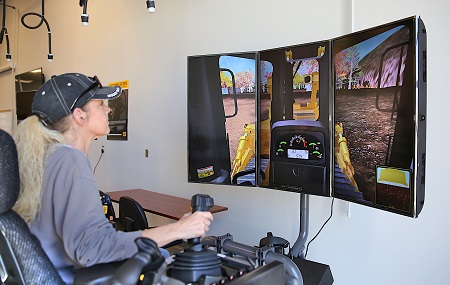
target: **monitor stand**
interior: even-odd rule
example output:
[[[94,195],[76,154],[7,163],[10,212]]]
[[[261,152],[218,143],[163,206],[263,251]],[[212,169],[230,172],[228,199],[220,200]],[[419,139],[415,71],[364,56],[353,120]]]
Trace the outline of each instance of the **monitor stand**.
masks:
[[[294,263],[298,266],[302,274],[303,280],[303,285],[331,285],[334,281],[329,265],[323,264],[308,260],[305,257],[304,251],[305,249],[305,244],[308,236],[309,218],[309,195],[307,194],[301,193],[300,202],[300,228],[299,235],[291,250],[291,254],[293,258]]]

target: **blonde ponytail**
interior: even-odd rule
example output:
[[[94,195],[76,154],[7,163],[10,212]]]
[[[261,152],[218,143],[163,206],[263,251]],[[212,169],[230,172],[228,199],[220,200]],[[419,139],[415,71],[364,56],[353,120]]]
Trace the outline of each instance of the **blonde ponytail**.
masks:
[[[31,223],[35,218],[41,207],[41,197],[43,176],[45,159],[54,143],[64,143],[64,136],[58,131],[49,129],[42,124],[37,117],[33,115],[24,120],[17,126],[13,137],[17,145],[18,153],[20,180],[20,193],[17,201],[13,208],[26,222]]]

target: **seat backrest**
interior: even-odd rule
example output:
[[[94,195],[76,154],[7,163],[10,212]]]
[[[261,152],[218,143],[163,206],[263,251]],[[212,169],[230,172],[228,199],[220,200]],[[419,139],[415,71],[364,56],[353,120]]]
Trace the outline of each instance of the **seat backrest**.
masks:
[[[44,251],[36,237],[31,233],[28,226],[22,218],[11,209],[15,203],[19,194],[20,186],[17,151],[14,141],[9,134],[0,129],[0,235],[0,271],[1,279],[4,284],[64,284],[60,276]]]
[[[133,231],[147,229],[148,227],[148,222],[144,211],[141,205],[135,200],[128,196],[124,196],[119,199],[119,219],[124,231]]]

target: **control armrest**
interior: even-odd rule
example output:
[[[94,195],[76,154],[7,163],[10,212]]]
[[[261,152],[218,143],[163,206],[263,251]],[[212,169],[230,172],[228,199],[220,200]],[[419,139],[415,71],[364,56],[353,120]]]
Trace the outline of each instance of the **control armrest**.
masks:
[[[81,268],[75,271],[75,276],[74,285],[89,285],[108,284],[107,281],[112,279],[119,268],[122,265],[127,261],[125,260],[123,261],[93,265],[93,266],[89,267]]]

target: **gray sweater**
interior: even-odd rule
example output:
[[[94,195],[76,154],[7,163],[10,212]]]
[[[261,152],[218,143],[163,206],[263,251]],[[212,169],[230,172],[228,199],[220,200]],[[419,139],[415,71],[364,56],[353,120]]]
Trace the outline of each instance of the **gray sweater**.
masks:
[[[44,172],[41,209],[30,228],[32,233],[38,238],[50,259],[67,283],[72,283],[72,269],[97,264],[123,260],[132,256],[137,250],[134,240],[141,235],[141,231],[129,232],[116,231],[106,218],[104,214],[99,195],[99,190],[94,179],[93,172],[89,161],[85,154],[80,151],[64,144],[47,157]]]

